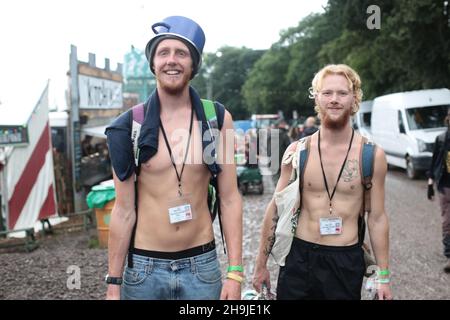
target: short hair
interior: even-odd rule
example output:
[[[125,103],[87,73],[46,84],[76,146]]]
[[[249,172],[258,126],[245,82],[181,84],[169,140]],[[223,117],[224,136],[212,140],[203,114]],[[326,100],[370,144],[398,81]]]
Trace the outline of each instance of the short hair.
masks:
[[[351,115],[352,116],[358,112],[363,95],[361,87],[361,81],[359,76],[356,71],[347,65],[343,64],[330,64],[321,69],[318,73],[316,73],[312,81],[312,87],[309,88],[310,98],[314,100],[322,86],[323,79],[329,75],[341,75],[345,77],[348,81],[349,87],[353,92],[355,96],[355,103],[352,109]],[[320,108],[316,105],[314,108],[320,119]]]
[[[304,123],[305,127],[309,122],[312,122],[314,126],[316,123],[316,118],[312,116],[311,116],[307,118]]]

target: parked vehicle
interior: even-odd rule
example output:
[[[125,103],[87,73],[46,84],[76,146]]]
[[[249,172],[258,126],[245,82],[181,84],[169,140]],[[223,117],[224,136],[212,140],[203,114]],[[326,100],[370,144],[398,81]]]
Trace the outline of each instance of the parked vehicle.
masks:
[[[365,101],[361,102],[359,110],[354,116],[353,119],[353,125],[354,129],[358,131],[361,135],[366,137],[371,140],[371,120],[372,112],[373,100],[367,100],[369,101]]]
[[[395,93],[375,98],[372,106],[371,129],[373,141],[381,146],[385,151],[388,164],[406,169],[408,177],[412,179],[417,178],[420,172],[428,170],[431,160],[435,137],[446,130],[444,120],[447,114],[447,110],[450,106],[450,89],[431,89],[406,92]]]

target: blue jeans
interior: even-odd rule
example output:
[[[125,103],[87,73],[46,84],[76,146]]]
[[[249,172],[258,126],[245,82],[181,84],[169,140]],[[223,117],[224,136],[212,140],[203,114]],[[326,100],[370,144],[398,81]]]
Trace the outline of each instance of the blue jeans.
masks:
[[[219,299],[222,287],[220,264],[217,257],[216,250],[212,251],[188,258],[175,260],[159,259],[133,254],[133,269],[126,266],[123,276],[123,283],[121,287],[121,300],[208,300]]]

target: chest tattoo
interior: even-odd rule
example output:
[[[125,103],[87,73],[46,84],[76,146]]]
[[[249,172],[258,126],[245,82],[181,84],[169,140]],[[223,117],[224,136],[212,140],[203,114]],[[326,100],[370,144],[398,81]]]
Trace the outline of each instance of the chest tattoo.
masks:
[[[344,168],[342,175],[342,178],[344,182],[350,182],[355,180],[359,175],[358,176],[359,168],[359,164],[358,160],[348,160],[345,165]]]

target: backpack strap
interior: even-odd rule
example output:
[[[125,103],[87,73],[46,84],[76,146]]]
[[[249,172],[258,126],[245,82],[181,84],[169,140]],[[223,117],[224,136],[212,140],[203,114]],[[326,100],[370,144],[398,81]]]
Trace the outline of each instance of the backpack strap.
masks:
[[[138,198],[138,188],[137,184],[138,178],[140,171],[139,154],[138,141],[142,125],[144,121],[146,108],[143,103],[142,103],[135,106],[131,109],[132,113],[131,124],[131,139],[133,147],[133,153],[135,161],[135,173],[134,184],[135,204],[136,220],[132,230],[129,247],[128,260],[128,265],[131,269],[133,266],[132,255],[131,253],[134,248],[134,243],[137,224],[137,214],[138,206],[137,208]]]
[[[292,163],[292,169],[291,176],[288,182],[291,182],[295,180],[299,174],[302,175],[308,158],[309,152],[310,141],[310,137],[306,137],[298,140],[295,152],[291,151],[284,155],[282,162],[283,164],[287,164]]]
[[[220,131],[218,120],[215,103],[210,100],[202,99],[201,100],[206,119],[208,123],[208,127],[211,129],[219,129]]]
[[[131,138],[133,146],[133,151],[135,162],[135,167],[136,177],[137,175],[138,177],[140,169],[139,171],[140,166],[139,161],[139,155],[138,140],[143,122],[144,122],[145,112],[143,103],[137,105],[132,108],[132,123]]]
[[[205,116],[208,126],[209,130],[215,129],[220,131],[223,125],[224,115],[224,111],[218,118],[218,109],[216,103],[210,100],[202,99],[201,100]],[[211,196],[215,197],[214,205],[212,209],[212,222],[217,214],[218,217],[219,225],[220,229],[224,252],[226,255],[226,250],[223,232],[222,226],[221,215],[220,199],[218,182],[216,177],[211,178],[211,184],[214,188],[208,191],[213,193]],[[215,149],[217,145],[212,131],[210,133],[213,140],[214,148],[214,154],[217,155],[217,150]]]
[[[363,246],[365,235],[365,218],[366,214],[370,214],[371,210],[371,196],[372,180],[374,164],[374,158],[376,149],[376,145],[365,137],[362,137],[362,143],[360,155],[360,166],[361,182],[363,186],[363,201],[360,213],[358,224],[358,233],[359,243]]]
[[[302,204],[302,194],[304,183],[304,174],[309,154],[311,137],[307,135],[305,145],[300,151],[298,163],[299,177],[300,178],[299,183],[299,196],[299,204],[298,211],[301,210]],[[295,224],[295,227],[297,227],[297,224]]]
[[[367,192],[372,188],[372,178],[373,174],[374,160],[376,145],[372,142],[368,141],[367,137],[362,137],[362,144],[360,158],[360,165],[361,179],[363,187],[364,197],[363,202],[364,205],[362,213],[364,215],[365,213],[369,214],[371,210],[371,202],[370,200],[371,192]]]
[[[299,165],[298,165],[300,176],[300,187],[302,190],[303,186],[303,180],[304,173],[308,158],[310,146],[310,136],[308,136],[307,138],[306,136],[305,147],[300,149],[299,158]]]
[[[210,100],[201,99],[203,109],[207,124],[210,134],[214,148],[213,147],[212,153],[215,157],[217,154],[217,148],[218,144],[216,140],[218,138],[213,133],[221,130],[223,126],[224,118],[225,114],[225,110],[224,106],[217,102],[214,102]]]

